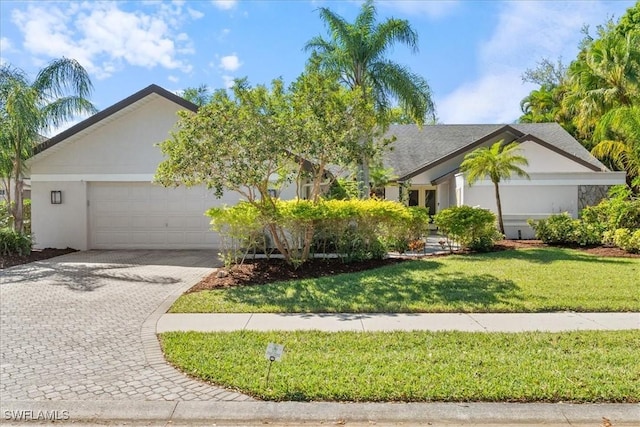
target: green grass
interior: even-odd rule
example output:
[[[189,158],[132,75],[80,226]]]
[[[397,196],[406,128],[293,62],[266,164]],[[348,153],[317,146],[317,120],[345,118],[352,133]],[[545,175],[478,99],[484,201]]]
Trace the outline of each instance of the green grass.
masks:
[[[262,332],[240,331],[224,333],[175,332],[162,334],[161,339],[166,358],[173,364],[190,375],[267,400],[324,401],[461,401],[638,402],[640,398],[640,365],[638,359],[640,336],[636,331],[601,331],[554,333],[536,333],[402,332],[390,333]],[[273,363],[268,388],[265,383],[268,361],[263,357],[268,342],[285,344],[285,352],[282,361]]]
[[[363,272],[313,279],[199,292],[180,296],[169,312],[429,312],[519,312],[578,311],[640,311],[640,258],[611,258],[597,257],[575,250],[556,248],[541,248],[471,255],[428,258]]]

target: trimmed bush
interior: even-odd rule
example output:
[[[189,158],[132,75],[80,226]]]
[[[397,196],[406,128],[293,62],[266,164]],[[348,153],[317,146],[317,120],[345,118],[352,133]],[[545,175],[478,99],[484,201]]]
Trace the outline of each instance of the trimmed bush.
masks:
[[[305,200],[276,201],[272,206],[257,206],[247,203],[241,203],[233,207],[210,209],[207,213],[212,219],[212,228],[221,234],[225,251],[223,255],[226,264],[243,259],[252,250],[273,249],[275,237],[286,247],[292,263],[297,266],[307,260],[303,245],[311,238],[311,253],[320,254],[336,253],[345,261],[352,261],[383,258],[390,248],[410,241],[428,232],[428,215],[425,209],[407,207],[397,202],[371,199],[367,200],[324,200],[316,203]]]
[[[462,248],[480,251],[486,251],[493,247],[496,241],[500,240],[502,237],[495,225],[496,217],[492,212],[486,209],[477,208],[466,206],[458,206],[445,209],[441,211],[433,217],[435,223],[441,232],[445,234],[448,238],[459,243]]]
[[[599,245],[602,241],[604,231],[604,227],[598,222],[587,221],[572,218],[568,212],[551,216],[546,219],[537,220],[528,220],[528,224],[534,229],[536,237],[545,243],[554,245],[565,244],[587,246]]]
[[[617,246],[628,252],[635,253],[640,253],[640,229],[633,231],[626,228],[620,228],[615,231],[613,235],[613,243]]]
[[[4,228],[0,228],[0,254],[5,255],[12,255],[16,254],[22,256],[30,254],[32,243],[30,235],[26,233],[19,233],[11,228],[6,227]]]

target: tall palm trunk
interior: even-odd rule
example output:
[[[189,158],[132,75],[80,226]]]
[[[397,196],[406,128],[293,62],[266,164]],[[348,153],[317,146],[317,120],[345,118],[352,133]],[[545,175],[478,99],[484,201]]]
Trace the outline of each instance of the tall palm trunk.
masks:
[[[495,194],[497,206],[497,213],[499,226],[499,230],[504,236],[505,232],[503,220],[501,202],[499,190],[499,183],[494,181]]]
[[[24,228],[23,223],[23,185],[21,165],[21,161],[18,157],[14,169],[14,196],[13,194],[14,202],[13,207],[11,208],[14,221],[14,230],[19,233],[22,233]]]

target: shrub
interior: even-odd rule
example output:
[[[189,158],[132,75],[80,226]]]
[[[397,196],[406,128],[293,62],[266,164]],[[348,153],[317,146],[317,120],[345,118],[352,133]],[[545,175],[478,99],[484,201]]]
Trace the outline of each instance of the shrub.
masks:
[[[462,248],[466,248],[478,251],[485,251],[491,248],[497,240],[501,240],[501,236],[495,225],[496,217],[491,211],[484,209],[465,206],[458,206],[445,209],[441,211],[433,217],[435,223],[441,231],[450,239],[459,243]]]
[[[560,214],[552,215],[546,219],[542,219],[537,221],[533,220],[528,220],[528,224],[534,229],[536,238],[541,240],[545,243],[550,244],[558,244],[567,243],[573,240],[574,224],[573,218],[566,212]]]
[[[5,201],[0,201],[0,228],[5,228],[13,226],[13,218],[9,208],[9,204]],[[23,222],[24,230],[25,234],[30,235],[31,233],[31,199],[23,199]]]
[[[16,254],[22,256],[30,254],[32,243],[30,235],[26,233],[19,233],[11,228],[0,228],[0,253],[3,255],[12,255]]]
[[[264,248],[266,243],[264,239],[264,226],[261,220],[259,211],[249,203],[241,202],[235,206],[215,208],[209,209],[205,214],[211,218],[212,230],[218,232],[221,238],[222,252],[218,254],[227,268],[233,264],[238,262],[242,263],[250,251],[255,250],[260,244]]]
[[[615,230],[613,236],[613,243],[617,246],[628,252],[636,253],[640,253],[640,229],[633,231],[626,228],[622,228]]]
[[[212,219],[212,229],[220,233],[224,249],[222,255],[226,265],[244,259],[252,248],[263,246],[267,250],[269,245],[265,245],[265,235],[272,239],[278,238],[281,245],[286,246],[290,261],[295,267],[303,263],[308,255],[304,251],[306,242],[312,237],[311,250],[316,253],[336,253],[345,261],[351,261],[383,258],[394,241],[409,241],[424,234],[428,227],[428,216],[425,209],[409,208],[397,202],[371,199],[372,200],[325,200],[315,203],[311,201],[301,200],[276,201],[272,206],[258,206],[245,202],[232,207],[210,209],[207,213]]]
[[[572,244],[584,246],[588,246],[601,244],[603,236],[604,230],[603,226],[597,221],[589,221],[574,219],[566,212],[550,216],[546,219],[537,220],[528,220],[528,224],[534,229],[536,237],[537,238],[548,244]]]

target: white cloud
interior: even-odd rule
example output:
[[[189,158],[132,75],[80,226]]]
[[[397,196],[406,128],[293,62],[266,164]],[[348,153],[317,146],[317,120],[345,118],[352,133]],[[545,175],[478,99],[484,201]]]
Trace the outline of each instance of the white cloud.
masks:
[[[128,12],[120,9],[120,4],[114,2],[88,3],[71,3],[66,9],[53,5],[42,6],[31,5],[24,11],[14,10],[12,17],[13,21],[24,33],[24,49],[37,57],[57,57],[64,56],[76,59],[91,73],[100,78],[107,77],[127,64],[147,68],[161,67],[186,72],[191,71],[191,65],[178,55],[193,53],[193,48],[187,34],[175,32],[182,19],[180,4],[160,4],[155,14],[148,14],[140,11]]]
[[[180,80],[179,77],[173,75],[169,75],[168,78],[169,81],[175,83],[176,83]]]
[[[187,11],[192,19],[196,20],[201,18],[204,17],[204,13],[201,12],[197,10],[193,9],[189,7],[188,9],[187,7]]]
[[[226,71],[231,71],[231,72],[235,71],[241,67],[242,63],[240,62],[239,57],[235,54],[231,54],[233,55],[223,56],[220,60],[220,67]]]
[[[493,34],[479,46],[477,60],[480,74],[473,80],[465,82],[453,91],[437,100],[438,117],[445,123],[509,123],[515,121],[521,114],[519,103],[535,86],[523,83],[521,78],[526,69],[535,67],[538,61],[544,58],[554,60],[561,56],[566,64],[576,57],[578,44],[582,37],[581,29],[584,24],[595,26],[604,22],[609,14],[601,2],[549,1],[504,1]]]
[[[514,121],[519,115],[520,107],[520,100],[526,96],[533,86],[529,84],[523,86],[519,70],[511,70],[500,73],[494,73],[486,74],[477,80],[460,86],[441,100],[436,100],[438,117],[443,123],[456,124],[510,123]]]
[[[2,52],[6,52],[10,51],[14,48],[10,39],[6,37],[0,37],[0,53]]]
[[[224,84],[224,87],[227,89],[231,88],[234,84],[234,77],[232,76],[226,75],[222,75],[222,79]]]
[[[237,0],[212,0],[213,5],[219,9],[224,10],[228,10],[232,9],[236,6],[237,2]]]
[[[432,18],[438,18],[450,14],[457,8],[460,3],[460,0],[441,0],[437,1],[417,0],[397,0],[391,1],[390,0],[377,2],[381,7],[394,10],[411,15],[426,15]]]

